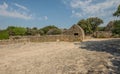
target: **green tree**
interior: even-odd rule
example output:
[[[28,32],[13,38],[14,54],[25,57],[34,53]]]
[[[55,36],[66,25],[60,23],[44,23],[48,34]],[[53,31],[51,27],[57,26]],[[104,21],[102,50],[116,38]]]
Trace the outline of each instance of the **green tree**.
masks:
[[[97,17],[91,17],[93,18],[88,18],[87,20],[89,23],[91,27],[93,33],[94,32],[98,30],[98,26],[103,23],[103,20]]]
[[[36,28],[38,27],[33,27],[31,30],[32,35],[38,35],[39,33],[38,29]]]
[[[113,16],[118,16],[116,17],[120,16],[120,4],[117,9],[113,14]]]
[[[51,26],[47,26],[40,29],[45,33],[43,34],[47,34],[47,32],[53,29],[59,29],[59,28],[53,25],[49,25]]]
[[[120,35],[120,20],[118,20],[114,21],[113,29],[112,31],[115,35],[116,34]],[[120,4],[117,9],[114,13],[113,16],[115,16],[119,17],[120,15]]]
[[[103,23],[103,20],[97,17],[92,17],[85,20],[85,19],[80,20],[77,24],[78,25],[83,28],[83,29],[85,32],[85,34],[91,34],[98,30],[98,26]]]
[[[53,29],[50,29],[47,33],[47,35],[57,35],[62,33],[63,32],[59,29],[55,29],[57,28]]]
[[[32,30],[38,30],[37,27],[33,27]]]
[[[113,34],[117,34],[120,35],[120,20],[116,20],[115,22],[114,20],[113,31],[112,29]]]
[[[44,35],[45,34],[43,30],[39,29],[38,32],[40,35]]]
[[[98,29],[98,31],[104,31],[105,29],[105,27],[103,27],[99,26]]]
[[[32,33],[31,28],[27,27],[26,30],[25,35],[32,35]]]
[[[88,21],[84,19],[80,20],[77,24],[78,25],[83,28],[83,29],[85,32],[85,34],[90,34],[92,32],[91,29],[90,24],[88,24]]]
[[[9,35],[15,36],[18,35],[25,35],[26,31],[26,28],[20,27],[10,26],[7,28]]]
[[[32,36],[37,35],[39,34],[39,30],[35,27],[31,28],[33,29],[27,27],[26,30],[27,30],[25,34],[28,35],[34,35]]]

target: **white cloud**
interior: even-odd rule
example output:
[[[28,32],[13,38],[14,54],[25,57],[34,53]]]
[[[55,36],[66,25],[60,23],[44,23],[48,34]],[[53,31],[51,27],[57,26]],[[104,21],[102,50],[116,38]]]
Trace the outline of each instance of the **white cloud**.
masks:
[[[43,17],[45,18],[43,19],[48,20],[48,17],[46,16]]]
[[[76,13],[74,12],[76,11],[72,10],[72,14]]]
[[[48,20],[48,16],[42,16],[44,17],[40,17],[39,20],[44,21]]]
[[[27,10],[28,12],[28,8],[22,5],[15,3],[14,4],[14,5],[24,10]]]
[[[27,14],[25,11],[19,12],[15,9],[11,10],[9,9],[9,5],[8,4],[4,2],[1,6],[0,4],[0,15],[3,16],[10,17],[23,19],[28,20],[33,18],[31,14]]]
[[[83,15],[80,13],[74,11],[76,10],[72,10],[72,16],[70,17],[81,17]]]
[[[77,0],[73,0],[70,2],[70,6],[73,8],[80,8],[90,4],[92,1],[93,0],[83,0],[85,1]]]
[[[64,0],[64,4],[65,2],[66,1],[67,4],[66,5],[70,7],[72,12],[72,17],[83,18],[94,17],[98,17],[102,18],[105,22],[105,23],[111,21],[109,20],[116,19],[111,15],[113,14],[120,3],[120,0],[103,0],[105,1],[98,0],[96,3],[95,0],[69,0],[68,2],[68,0]]]
[[[104,14],[109,11],[110,11],[110,12],[114,10],[110,8],[115,7],[117,7],[120,3],[120,1],[118,0],[105,0],[104,2],[100,2],[95,4],[94,2],[93,4],[93,0],[83,0],[85,1],[81,0],[72,0],[70,3],[70,7],[73,9],[77,9],[81,10],[80,13],[81,13],[82,10],[82,12],[90,15]],[[107,11],[106,12],[106,10],[107,10]],[[77,13],[78,13],[78,12],[77,11]],[[85,15],[83,15],[83,16],[84,16]]]
[[[0,9],[3,10],[4,10],[8,8],[8,5],[4,2],[1,6],[0,4]]]
[[[10,11],[12,12],[4,10],[0,10],[0,15],[4,16],[9,17],[19,18],[27,20],[32,19],[32,15],[23,14],[16,11]]]

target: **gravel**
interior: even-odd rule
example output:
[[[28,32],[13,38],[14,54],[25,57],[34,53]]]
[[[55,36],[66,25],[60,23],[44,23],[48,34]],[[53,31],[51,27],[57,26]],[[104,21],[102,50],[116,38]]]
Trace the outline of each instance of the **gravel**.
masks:
[[[0,74],[120,74],[120,52],[120,39],[107,39],[103,40],[97,39],[91,39],[93,40],[88,40],[81,42],[52,42],[34,43],[30,43],[32,42],[26,43],[20,43],[4,45],[0,45]]]

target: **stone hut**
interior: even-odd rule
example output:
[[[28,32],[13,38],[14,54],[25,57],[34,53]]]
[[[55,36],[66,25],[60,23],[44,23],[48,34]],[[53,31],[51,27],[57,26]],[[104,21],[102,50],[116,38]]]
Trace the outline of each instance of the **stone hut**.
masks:
[[[85,33],[84,35],[84,30],[78,25],[74,24],[70,29],[64,31],[63,34],[64,35],[69,35],[74,37],[74,41],[82,41],[84,39]]]

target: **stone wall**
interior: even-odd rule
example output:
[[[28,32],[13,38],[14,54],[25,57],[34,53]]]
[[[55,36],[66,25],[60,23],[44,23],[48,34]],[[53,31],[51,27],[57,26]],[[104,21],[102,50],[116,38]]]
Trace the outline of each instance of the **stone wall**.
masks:
[[[60,41],[66,41],[70,42],[77,41],[83,41],[78,37],[77,37],[70,35],[48,35],[44,36],[35,37],[37,36],[35,36],[29,37],[30,41],[33,42],[47,42]]]
[[[28,40],[32,42],[46,42],[59,41],[66,41],[70,42],[77,41],[82,41],[82,39],[80,37],[72,35],[47,35],[43,36],[12,36],[8,39],[15,41],[13,40],[22,40],[20,39]]]
[[[0,41],[0,44],[2,44],[6,43],[4,44],[9,43],[13,43],[26,42],[30,41],[31,42],[48,42],[63,41],[71,42],[78,41],[83,41],[85,34],[84,36],[84,31],[81,27],[77,25],[73,25],[71,28],[65,31],[60,35],[51,35],[37,36],[11,36],[10,35],[9,40],[4,40]]]
[[[31,40],[27,39],[15,39],[13,40],[10,39],[6,40],[0,40],[0,45],[9,44],[20,43],[22,43],[25,42],[23,43],[28,42]]]
[[[98,31],[94,33],[94,37],[99,38],[110,38],[112,35],[112,33],[108,31]]]
[[[72,35],[47,35],[43,36],[12,36],[7,40],[0,40],[0,44],[11,44],[15,43],[28,42],[49,42],[62,41],[72,42],[77,41],[82,41],[82,39],[80,37]]]

